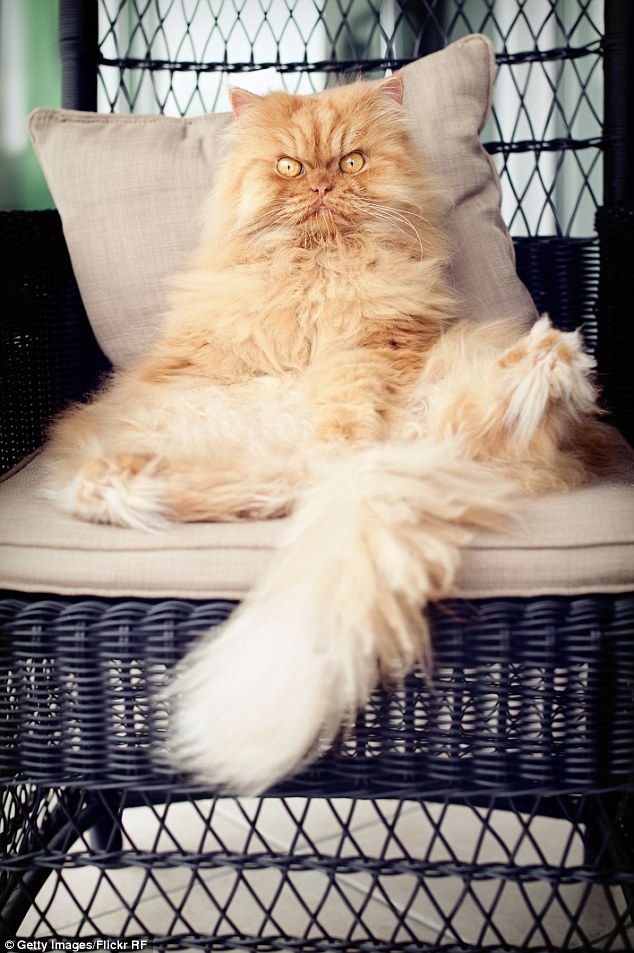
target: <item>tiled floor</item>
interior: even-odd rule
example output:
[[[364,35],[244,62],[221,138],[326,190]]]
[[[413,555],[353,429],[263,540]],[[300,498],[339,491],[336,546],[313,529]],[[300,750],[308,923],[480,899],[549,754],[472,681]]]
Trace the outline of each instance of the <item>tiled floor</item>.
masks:
[[[609,933],[623,908],[622,896],[576,882],[555,889],[530,877],[530,865],[577,866],[583,862],[581,841],[564,822],[546,818],[519,819],[500,811],[490,816],[483,832],[476,809],[415,803],[331,801],[222,799],[216,802],[182,803],[126,810],[124,817],[127,846],[137,850],[141,866],[103,871],[81,864],[48,881],[37,899],[40,915],[32,910],[20,933],[72,935],[101,933],[110,936],[196,932],[217,934],[348,937],[358,941],[375,937],[394,942],[546,945],[583,948],[586,942]],[[402,872],[376,876],[352,868],[334,878],[319,870],[305,869],[288,873],[273,866],[257,866],[238,875],[232,868],[210,868],[202,872],[185,867],[143,866],[144,852],[184,851],[199,853],[232,852],[253,855],[287,853],[355,858],[361,851],[383,860],[412,856],[451,863],[455,857],[477,865],[503,863],[511,856],[529,872],[527,878],[502,885],[497,879],[481,879],[468,886],[447,867],[444,875],[420,880],[404,865]],[[570,932],[571,916],[579,921],[583,932]],[[87,844],[78,843],[74,849],[80,862]],[[442,835],[431,826],[442,814]],[[494,927],[487,924],[489,910],[494,909]],[[257,835],[251,824],[257,818]]]

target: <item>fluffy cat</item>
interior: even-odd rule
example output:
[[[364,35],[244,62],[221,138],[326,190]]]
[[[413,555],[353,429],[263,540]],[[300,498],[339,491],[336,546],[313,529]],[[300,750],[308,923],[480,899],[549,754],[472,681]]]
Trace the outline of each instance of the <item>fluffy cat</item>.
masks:
[[[158,530],[174,521],[266,519],[294,512],[289,535],[265,578],[221,629],[207,634],[183,663],[171,691],[173,759],[196,778],[242,792],[259,793],[310,760],[363,705],[380,678],[397,678],[431,655],[424,606],[450,594],[461,549],[477,527],[497,524],[509,514],[518,495],[572,487],[586,480],[597,435],[591,365],[577,333],[559,333],[542,317],[531,329],[499,321],[482,327],[457,318],[460,310],[446,279],[449,251],[440,227],[443,199],[410,146],[398,75],[377,84],[359,82],[310,97],[232,91],[234,114],[226,160],[218,171],[208,223],[188,269],[176,281],[161,335],[138,365],[118,372],[91,403],[74,408],[55,424],[50,440],[51,496],[66,511],[89,520]]]

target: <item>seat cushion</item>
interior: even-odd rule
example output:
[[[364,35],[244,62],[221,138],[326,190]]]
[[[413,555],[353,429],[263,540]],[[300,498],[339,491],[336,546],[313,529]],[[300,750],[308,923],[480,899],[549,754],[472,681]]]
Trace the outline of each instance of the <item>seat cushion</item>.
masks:
[[[266,569],[287,528],[288,520],[223,524],[174,524],[164,531],[153,533],[85,523],[67,516],[39,496],[45,456],[39,453],[0,484],[0,585],[14,591],[113,597],[130,596],[149,598],[242,599]],[[466,549],[456,583],[455,596],[468,598],[623,592],[634,588],[634,465],[631,450],[621,441],[615,451],[613,468],[597,485],[523,504],[518,511],[518,522],[511,534],[479,531]]]

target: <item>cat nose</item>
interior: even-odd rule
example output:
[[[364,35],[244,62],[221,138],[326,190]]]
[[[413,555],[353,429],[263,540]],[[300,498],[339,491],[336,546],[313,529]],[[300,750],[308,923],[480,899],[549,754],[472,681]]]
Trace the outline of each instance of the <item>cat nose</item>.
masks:
[[[318,193],[319,197],[323,198],[326,193],[332,190],[332,185],[320,185],[311,187],[312,191]]]

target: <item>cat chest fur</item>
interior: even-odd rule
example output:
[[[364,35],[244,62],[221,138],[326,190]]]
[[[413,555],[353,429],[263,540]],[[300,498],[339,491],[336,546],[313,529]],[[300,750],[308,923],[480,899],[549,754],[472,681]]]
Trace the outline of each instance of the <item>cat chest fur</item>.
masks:
[[[271,256],[268,261],[235,266],[206,292],[215,300],[214,314],[206,330],[222,350],[234,349],[249,366],[252,373],[276,374],[303,369],[323,353],[356,347],[371,341],[378,346],[384,334],[386,345],[406,327],[416,324],[421,320],[422,303],[431,291],[421,265],[393,254],[389,250],[355,244],[351,246],[341,244],[313,249],[296,249]]]

